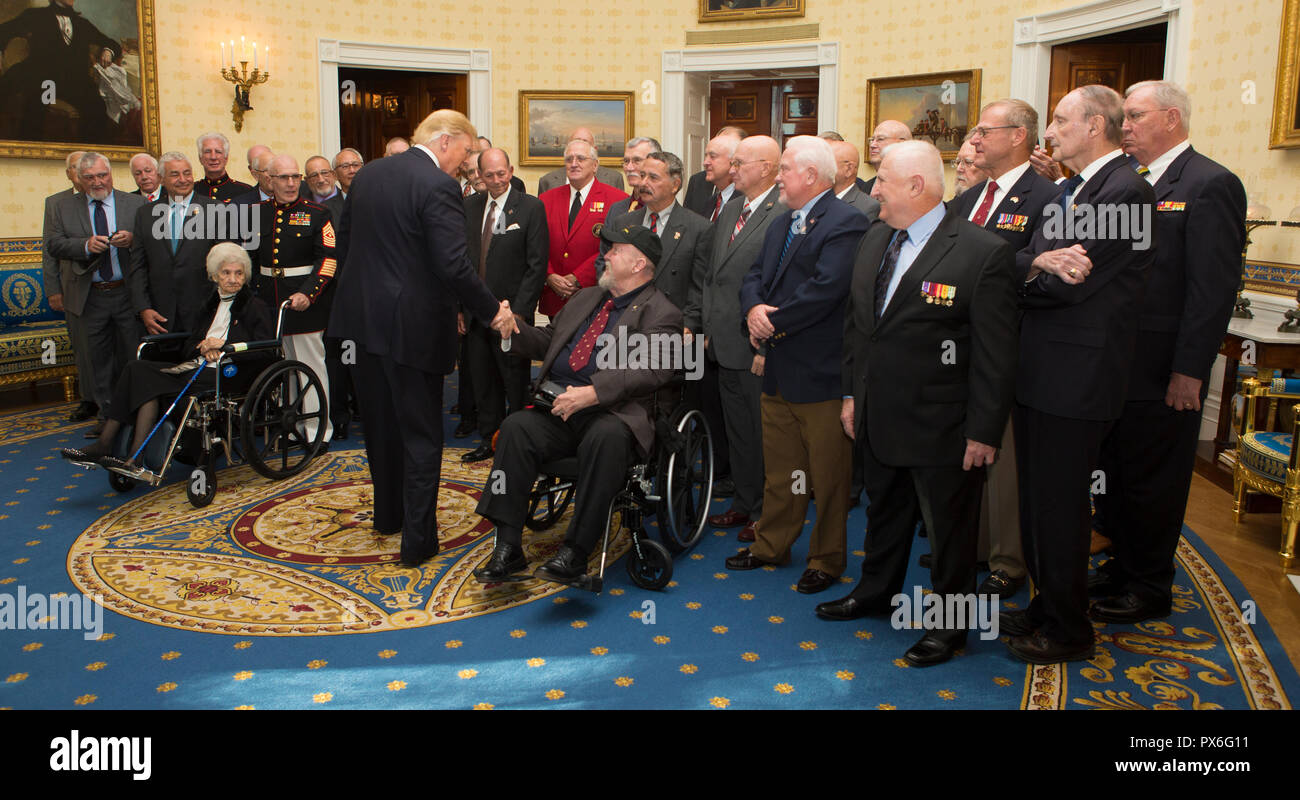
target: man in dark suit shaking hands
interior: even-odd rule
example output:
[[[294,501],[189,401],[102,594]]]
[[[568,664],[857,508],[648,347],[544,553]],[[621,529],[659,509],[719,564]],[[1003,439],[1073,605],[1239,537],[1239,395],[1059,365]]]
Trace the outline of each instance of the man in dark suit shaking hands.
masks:
[[[845,542],[851,472],[851,444],[839,425],[844,306],[852,275],[853,255],[869,224],[866,217],[831,193],[837,167],[829,143],[813,136],[792,137],[779,163],[780,200],[790,209],[776,217],[765,233],[763,247],[741,285],[740,299],[752,347],[768,343],[761,402],[765,475],[762,519],[753,545],[725,561],[730,570],[750,570],[769,564],[788,564],[791,548],[804,526],[810,491],[816,488],[817,514],[810,539],[807,567],[797,584],[798,590],[809,594],[826,590],[841,574],[845,565]]]
[[[1023,548],[1027,567],[1039,591],[1025,611],[1003,612],[1000,628],[1012,637],[1008,644],[1014,655],[1030,663],[1047,664],[1092,658],[1095,634],[1087,614],[1087,569],[1090,523],[1089,490],[1098,467],[1102,442],[1123,410],[1133,358],[1140,304],[1147,273],[1154,259],[1151,225],[1155,193],[1135,172],[1120,147],[1123,112],[1121,96],[1105,86],[1091,85],[1072,90],[1057,105],[1046,137],[1055,144],[1054,157],[1075,173],[1063,183],[1060,200],[1049,205],[1029,245],[1015,256],[1023,314],[1014,419]]]
[[[406,152],[371,164],[353,183],[339,227],[338,257],[344,265],[328,332],[355,352],[354,382],[358,390],[374,492],[374,529],[382,536],[402,531],[401,564],[413,568],[438,553],[437,507],[443,440],[441,413],[444,376],[452,371],[457,353],[457,304],[483,323],[513,319],[507,300],[499,304],[466,256],[464,207],[455,173],[474,146],[477,131],[464,115],[445,109],[430,113],[415,131],[415,146]]]
[[[817,614],[829,619],[848,619],[889,608],[891,599],[901,591],[917,520],[924,519],[932,541],[932,585],[937,595],[969,595],[975,591],[977,534],[984,469],[993,462],[1013,403],[1018,315],[1013,281],[1014,253],[998,236],[945,213],[943,159],[933,144],[907,140],[885,148],[873,189],[884,225],[873,226],[858,250],[845,326],[841,423],[863,453],[868,533],[862,579],[846,599],[818,605]],[[930,630],[904,654],[914,667],[944,662],[966,643],[967,626],[948,619],[942,629]]]
[[[1185,90],[1167,81],[1145,81],[1129,87],[1124,105],[1123,145],[1155,192],[1156,257],[1139,312],[1137,343],[1123,414],[1102,449],[1102,468],[1108,479],[1107,493],[1096,497],[1114,557],[1099,570],[1102,580],[1089,588],[1105,598],[1092,606],[1092,618],[1114,623],[1133,623],[1170,614],[1175,551],[1181,532],[1209,375],[1231,315],[1240,274],[1245,232],[1246,196],[1241,181],[1225,168],[1193,149],[1188,140],[1190,100]]]

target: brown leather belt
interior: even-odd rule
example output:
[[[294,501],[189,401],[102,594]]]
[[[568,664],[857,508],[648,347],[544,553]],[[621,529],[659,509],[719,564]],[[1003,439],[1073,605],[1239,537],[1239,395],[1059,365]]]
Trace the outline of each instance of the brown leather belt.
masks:
[[[91,283],[92,288],[103,291],[106,291],[118,288],[124,285],[124,280],[116,280],[118,281],[98,282]]]

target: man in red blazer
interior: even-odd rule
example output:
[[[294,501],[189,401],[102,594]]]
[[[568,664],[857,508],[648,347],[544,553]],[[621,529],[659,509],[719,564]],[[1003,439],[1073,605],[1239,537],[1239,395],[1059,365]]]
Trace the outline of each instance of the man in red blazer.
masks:
[[[568,184],[544,192],[540,197],[545,207],[550,245],[547,276],[538,308],[541,313],[553,317],[577,290],[596,285],[595,263],[600,247],[600,231],[611,207],[629,195],[595,179],[598,162],[596,149],[586,141],[574,139],[567,144],[564,158]]]

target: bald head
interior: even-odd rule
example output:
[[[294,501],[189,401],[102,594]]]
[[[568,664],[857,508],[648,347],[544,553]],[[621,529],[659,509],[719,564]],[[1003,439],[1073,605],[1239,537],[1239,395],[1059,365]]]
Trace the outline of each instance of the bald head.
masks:
[[[595,139],[593,133],[588,129],[584,127],[579,127],[573,131],[569,138],[571,140],[578,140],[585,141],[593,147],[595,147]]]
[[[268,195],[272,194],[272,181],[270,177],[270,166],[276,155],[268,147],[251,159],[249,169],[256,181],[259,188]]]
[[[735,185],[737,191],[741,193],[750,201],[767,192],[775,182],[777,166],[781,156],[780,145],[770,136],[757,135],[744,138],[736,148],[730,167],[731,178]]]
[[[868,144],[868,163],[878,169],[882,152],[884,148],[896,142],[911,140],[911,132],[907,125],[897,120],[884,120],[878,124]]]
[[[841,140],[830,140],[836,163],[836,176],[833,191],[838,194],[854,184],[857,178],[861,160],[859,151],[854,144]]]
[[[82,191],[82,188],[77,170],[77,164],[86,151],[74,151],[69,154],[65,160],[65,173],[67,177],[77,191]]]
[[[938,149],[927,141],[903,141],[885,148],[871,195],[881,203],[880,219],[896,230],[906,228],[942,202],[945,189],[942,157]]]
[[[273,156],[269,164],[268,171],[272,186],[272,192],[275,202],[279,204],[289,204],[298,198],[301,179],[299,166],[295,159],[286,155]]]
[[[263,154],[272,152],[268,146],[260,144],[255,144],[247,150],[247,162],[251,171],[258,157]]]

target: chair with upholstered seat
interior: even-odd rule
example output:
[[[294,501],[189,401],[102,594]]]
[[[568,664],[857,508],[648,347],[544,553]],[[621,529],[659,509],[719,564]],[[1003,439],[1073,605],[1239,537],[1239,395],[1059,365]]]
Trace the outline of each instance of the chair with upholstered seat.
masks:
[[[1300,401],[1300,379],[1275,378],[1270,381],[1251,378],[1244,381],[1242,392],[1245,399],[1245,409],[1239,433],[1237,458],[1234,469],[1234,521],[1239,522],[1245,512],[1246,493],[1252,490],[1281,498],[1282,535],[1279,554],[1284,569],[1289,569],[1294,563],[1298,531],[1300,527],[1300,413],[1295,414],[1290,431],[1255,430],[1256,410],[1261,399],[1270,399],[1275,406],[1278,400]],[[1269,413],[1269,427],[1275,415],[1274,406]],[[1300,404],[1293,407],[1300,412]]]

